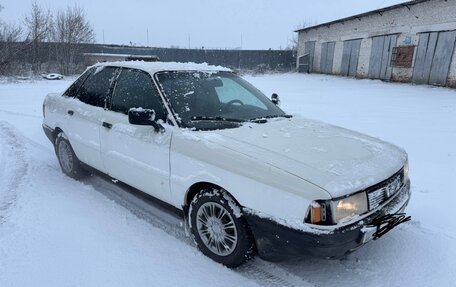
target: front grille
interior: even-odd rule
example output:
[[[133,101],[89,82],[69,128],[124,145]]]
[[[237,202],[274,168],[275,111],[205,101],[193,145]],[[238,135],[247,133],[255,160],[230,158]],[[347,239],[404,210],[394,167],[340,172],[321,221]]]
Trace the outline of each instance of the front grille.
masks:
[[[385,181],[375,186],[369,191],[367,191],[369,206],[369,210],[373,210],[382,204],[395,194],[401,188],[402,184],[402,170],[397,173]]]
[[[369,193],[368,192],[369,210],[370,210],[374,209],[381,205],[386,199],[385,191],[383,187],[379,189]]]

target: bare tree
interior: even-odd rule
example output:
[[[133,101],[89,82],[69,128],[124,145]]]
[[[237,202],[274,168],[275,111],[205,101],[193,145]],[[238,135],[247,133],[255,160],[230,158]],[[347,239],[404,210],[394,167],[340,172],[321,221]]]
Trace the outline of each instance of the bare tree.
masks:
[[[77,5],[72,6],[68,6],[66,10],[58,12],[55,25],[55,41],[58,42],[56,55],[60,66],[60,72],[67,75],[74,72],[75,57],[80,53],[82,43],[93,43],[95,37],[92,26],[86,18],[85,11]]]
[[[287,47],[288,50],[293,50],[295,54],[297,52],[298,42],[299,41],[297,32],[295,33],[294,33],[292,37],[289,41],[289,43]],[[317,25],[319,23],[315,20],[306,20],[299,24],[294,27],[294,31],[298,31],[298,30],[313,26]]]
[[[0,74],[8,74],[12,72],[12,64],[15,58],[15,55],[18,50],[18,42],[22,39],[23,31],[21,27],[15,24],[9,23],[11,24],[4,23],[0,21]]]
[[[25,20],[25,24],[27,33],[27,41],[30,45],[32,60],[31,58],[33,72],[37,72],[41,69],[40,52],[42,43],[50,39],[52,28],[53,22],[52,15],[50,10],[44,10],[35,0],[32,4],[30,15],[26,16]]]

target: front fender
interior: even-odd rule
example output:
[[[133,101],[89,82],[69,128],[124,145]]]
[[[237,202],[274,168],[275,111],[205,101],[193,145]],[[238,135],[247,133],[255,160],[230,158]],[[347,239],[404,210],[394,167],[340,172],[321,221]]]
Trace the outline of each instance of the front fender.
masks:
[[[243,206],[274,218],[302,223],[309,204],[316,199],[330,199],[330,195],[326,191],[283,170],[260,161],[243,153],[225,147],[221,138],[208,139],[194,136],[193,132],[176,132],[172,140],[170,157],[171,171],[171,188],[173,205],[180,208],[185,204],[185,198],[189,187],[198,182],[207,182],[215,184],[227,190]]]

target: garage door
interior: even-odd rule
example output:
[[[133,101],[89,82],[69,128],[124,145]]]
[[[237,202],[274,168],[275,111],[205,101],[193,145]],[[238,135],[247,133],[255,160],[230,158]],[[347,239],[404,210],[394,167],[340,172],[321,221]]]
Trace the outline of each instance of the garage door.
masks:
[[[320,67],[320,72],[323,73],[330,74],[332,73],[333,61],[334,56],[335,42],[327,42],[322,44],[321,52]]]
[[[357,72],[359,55],[360,51],[361,41],[361,39],[356,39],[358,40],[354,40],[344,41],[343,54],[342,58],[341,71],[341,75],[353,77],[355,77]]]
[[[304,55],[300,57],[299,58],[299,70],[300,72],[311,73],[313,70],[313,63],[315,47],[315,41],[310,41],[305,43],[304,51]]]
[[[450,31],[448,32],[440,32],[424,33],[420,34],[413,75],[413,82],[421,84],[446,85],[447,80],[452,57],[454,52],[456,37],[456,31]]]
[[[373,37],[369,68],[369,72],[368,74],[369,78],[387,80],[391,79],[392,72],[391,61],[392,49],[396,46],[397,40],[397,35],[388,35],[384,36]]]

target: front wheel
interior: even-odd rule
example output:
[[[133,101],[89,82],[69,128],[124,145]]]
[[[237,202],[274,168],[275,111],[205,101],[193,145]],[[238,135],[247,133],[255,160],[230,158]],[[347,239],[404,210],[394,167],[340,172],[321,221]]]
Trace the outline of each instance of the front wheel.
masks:
[[[231,268],[237,267],[247,260],[252,256],[254,248],[253,240],[253,236],[240,208],[234,200],[226,191],[214,189],[212,190],[203,190],[195,196],[190,205],[189,223],[196,243],[201,252],[215,261]]]

